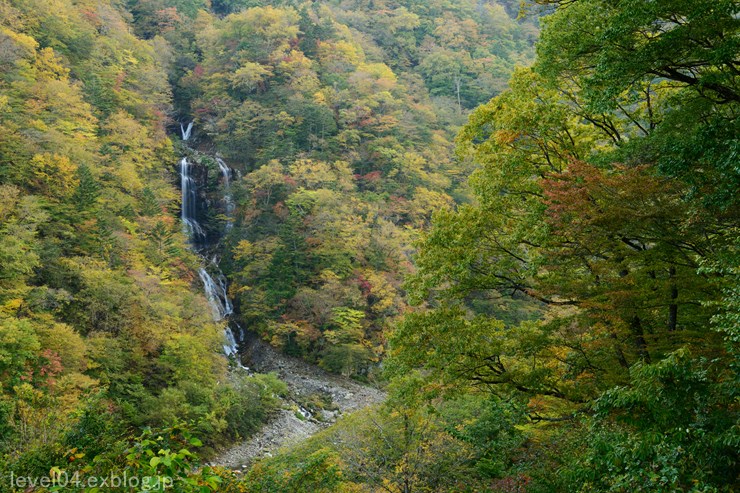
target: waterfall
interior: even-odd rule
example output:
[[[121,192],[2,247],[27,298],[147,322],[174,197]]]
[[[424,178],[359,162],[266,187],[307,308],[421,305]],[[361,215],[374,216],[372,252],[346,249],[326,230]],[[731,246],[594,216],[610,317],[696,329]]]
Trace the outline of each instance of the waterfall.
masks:
[[[222,158],[218,157],[217,156],[216,160],[221,172],[224,179],[224,184],[226,189],[228,190],[230,186],[231,171]]]
[[[180,127],[183,141],[188,141],[191,135],[192,130],[193,126],[193,121],[192,121],[187,125],[186,129],[180,122]]]
[[[232,217],[235,207],[230,191],[230,185],[232,173],[231,170],[225,162],[220,157],[216,157],[216,161],[220,169],[223,178],[224,194],[223,200],[226,212],[227,219],[226,228],[227,231],[233,227],[233,221]]]
[[[180,162],[181,188],[182,193],[181,216],[184,230],[194,244],[201,243],[207,238],[205,232],[197,220],[197,184],[191,175],[191,164],[184,156]],[[199,268],[198,273],[204,287],[205,294],[212,311],[213,320],[219,322],[230,316],[233,312],[233,305],[228,296],[226,278],[219,268],[217,260],[215,258],[210,261],[212,274],[204,267]],[[223,200],[226,205],[227,214],[231,215],[234,207],[230,192],[230,185],[231,171],[222,159],[216,158],[224,180],[224,190],[225,194]],[[225,329],[225,336],[224,353],[229,357],[233,357],[238,361],[238,344],[233,330],[227,325]],[[185,130],[181,123],[182,140],[187,141],[191,135],[193,123],[190,122]],[[201,248],[199,252],[201,257],[205,261]],[[231,222],[229,221],[226,228],[230,227]],[[244,368],[239,362],[240,367]]]
[[[218,321],[222,320],[233,313],[233,307],[227,295],[226,282],[224,275],[220,271],[217,275],[216,280],[209,274],[205,268],[199,268],[199,275],[204,285],[205,292],[212,310],[214,320]]]
[[[233,307],[227,293],[227,287],[225,277],[219,270],[215,280],[205,268],[199,268],[199,275],[204,286],[205,293],[212,311],[213,320],[219,322],[233,313]],[[226,334],[226,344],[224,344],[224,351],[227,356],[238,356],[238,345],[234,333],[228,325],[225,330]]]
[[[205,233],[196,218],[197,189],[194,181],[190,174],[190,165],[187,158],[183,158],[180,163],[181,187],[182,194],[181,213],[181,217],[186,233],[194,241],[205,238]]]

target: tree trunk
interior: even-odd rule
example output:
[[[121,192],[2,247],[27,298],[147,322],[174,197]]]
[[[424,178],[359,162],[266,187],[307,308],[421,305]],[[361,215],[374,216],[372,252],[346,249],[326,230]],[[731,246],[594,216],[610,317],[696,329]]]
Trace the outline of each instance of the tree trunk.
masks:
[[[669,270],[669,275],[671,280],[670,291],[671,303],[669,306],[668,329],[669,332],[673,332],[677,329],[677,325],[678,307],[676,301],[678,297],[678,288],[675,280],[676,274],[676,270],[675,266],[671,266]]]
[[[647,349],[647,344],[644,337],[644,333],[640,318],[636,315],[631,319],[630,327],[635,338],[635,342],[637,349],[637,351],[641,358],[647,363],[651,363],[651,359],[649,353]]]
[[[454,82],[456,90],[458,106],[459,112],[462,113],[461,98],[461,89],[462,81],[461,76],[457,75],[454,79]]]

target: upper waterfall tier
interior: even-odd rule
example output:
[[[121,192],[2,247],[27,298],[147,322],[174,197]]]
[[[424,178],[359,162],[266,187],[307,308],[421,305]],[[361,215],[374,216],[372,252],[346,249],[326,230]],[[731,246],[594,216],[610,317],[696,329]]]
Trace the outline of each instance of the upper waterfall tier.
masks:
[[[191,135],[191,134],[193,127],[193,123],[194,122],[190,121],[186,128],[185,126],[184,128],[182,124],[180,124],[181,133],[183,142],[184,141],[188,141]]]

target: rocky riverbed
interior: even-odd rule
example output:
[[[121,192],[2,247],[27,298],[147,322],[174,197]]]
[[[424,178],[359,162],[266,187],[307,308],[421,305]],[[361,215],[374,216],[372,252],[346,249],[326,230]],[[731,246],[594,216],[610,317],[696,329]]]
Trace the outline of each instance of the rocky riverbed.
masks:
[[[243,362],[252,370],[259,373],[275,372],[289,387],[289,396],[284,400],[283,407],[261,430],[248,439],[222,452],[210,463],[236,469],[246,469],[254,460],[271,455],[282,447],[300,442],[332,424],[340,416],[382,402],[386,396],[382,391],[327,372],[315,366],[298,359],[286,356],[260,340],[252,340],[242,351]]]

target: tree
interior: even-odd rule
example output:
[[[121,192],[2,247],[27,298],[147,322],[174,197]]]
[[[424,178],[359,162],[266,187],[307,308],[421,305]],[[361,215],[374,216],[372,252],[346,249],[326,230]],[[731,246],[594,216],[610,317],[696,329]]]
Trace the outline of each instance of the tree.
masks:
[[[0,264],[0,299],[7,299],[7,295],[18,295],[12,292],[13,288],[20,288],[24,286],[26,281],[40,264],[39,249],[39,244],[37,240],[37,228],[48,219],[48,214],[42,210],[36,196],[21,196],[21,190],[11,185],[0,185],[0,195],[3,204],[0,209]]]
[[[546,22],[546,27],[538,48],[538,67],[544,74],[562,76],[568,74],[582,78],[589,102],[609,107],[620,93],[642,80],[667,79],[691,88],[703,95],[718,102],[740,102],[740,91],[737,85],[737,41],[734,35],[738,28],[738,4],[731,0],[706,0],[690,2],[677,0],[655,3],[646,3],[635,0],[615,4],[605,1],[577,1],[562,5]],[[587,25],[599,26],[593,32],[573,27]]]
[[[396,378],[419,369],[418,397],[426,402],[458,392],[482,391],[527,402],[526,415],[532,423],[560,423],[561,437],[547,442],[563,453],[552,461],[566,467],[556,479],[538,479],[552,489],[597,490],[693,488],[688,477],[702,484],[696,488],[728,489],[725,477],[736,478],[736,463],[726,447],[736,441],[730,427],[737,417],[724,389],[736,362],[724,351],[738,342],[731,336],[721,337],[711,329],[712,320],[733,320],[734,268],[707,277],[705,267],[735,256],[734,225],[737,203],[724,186],[736,183],[735,172],[726,169],[735,146],[726,130],[737,127],[732,55],[713,54],[737,28],[732,6],[710,2],[613,3],[596,1],[562,2],[547,24],[534,72],[516,72],[510,89],[475,111],[458,138],[460,156],[481,166],[470,179],[476,200],[453,211],[438,212],[419,245],[418,270],[407,282],[411,300],[424,308],[406,315],[391,337],[391,359],[385,363]],[[692,429],[716,444],[693,449]],[[718,317],[715,308],[726,299],[730,308]],[[716,6],[719,20],[715,26],[707,16]],[[584,32],[584,24],[598,18],[597,28]],[[501,313],[520,312],[503,322]],[[580,439],[585,425],[589,440]],[[724,183],[717,177],[728,170]]]
[[[663,173],[680,178],[706,197],[706,202],[720,207],[735,206],[730,189],[736,189],[740,179],[736,170],[729,165],[737,142],[731,137],[738,124],[731,108],[740,101],[736,72],[738,67],[736,39],[738,5],[730,0],[689,2],[679,0],[656,3],[624,2],[617,5],[599,1],[579,1],[561,7],[549,19],[538,52],[537,70],[551,82],[567,79],[575,82],[583,105],[596,112],[608,111],[623,112],[629,118],[630,104],[623,101],[625,94],[642,92],[642,100],[650,116],[648,135],[631,154],[658,165]],[[660,108],[654,89],[660,87],[661,81],[670,81],[671,108]],[[583,25],[584,20],[600,27],[587,33],[572,26]]]
[[[32,323],[27,320],[19,320],[4,316],[0,321],[0,363],[0,379],[3,383],[3,393],[10,393],[14,386],[20,384],[27,375],[37,357],[38,352],[41,348]]]
[[[677,351],[656,364],[637,364],[630,370],[632,383],[631,387],[617,387],[604,394],[596,404],[597,417],[589,429],[589,439],[582,456],[575,458],[570,470],[565,476],[571,480],[570,487],[575,491],[620,491],[626,488],[637,488],[653,491],[676,489],[731,488],[737,477],[737,463],[732,458],[732,449],[737,441],[737,434],[732,428],[736,423],[734,413],[727,411],[732,397],[725,392],[726,387],[716,385],[718,367],[703,359],[697,359],[686,351]]]
[[[93,206],[97,200],[100,194],[99,190],[100,188],[92,174],[89,167],[83,165],[78,167],[77,174],[78,185],[72,197],[73,202],[81,209],[84,210]]]

